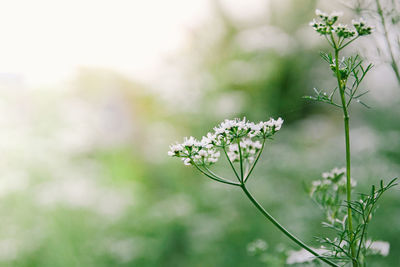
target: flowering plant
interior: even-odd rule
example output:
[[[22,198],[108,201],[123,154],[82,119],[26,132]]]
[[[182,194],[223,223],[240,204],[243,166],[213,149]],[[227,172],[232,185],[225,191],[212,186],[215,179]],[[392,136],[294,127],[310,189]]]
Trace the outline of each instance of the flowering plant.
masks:
[[[344,124],[346,155],[346,167],[341,169],[335,168],[331,171],[322,174],[322,179],[313,182],[310,191],[310,195],[325,212],[326,220],[323,225],[336,231],[337,237],[332,240],[328,238],[317,238],[322,244],[321,248],[311,248],[281,225],[267,210],[262,207],[248,190],[246,185],[263,151],[266,142],[271,139],[281,128],[283,122],[281,118],[255,123],[244,119],[225,120],[199,140],[193,137],[185,138],[184,141],[170,146],[169,156],[181,158],[185,165],[192,166],[209,178],[216,181],[241,188],[252,203],[274,226],[303,249],[299,251],[291,253],[286,260],[288,264],[319,260],[331,266],[350,263],[354,266],[365,266],[366,255],[377,254],[387,255],[389,248],[387,242],[367,240],[367,228],[376,207],[377,202],[384,192],[395,185],[396,178],[391,181],[385,186],[382,180],[378,189],[372,186],[370,194],[360,194],[359,200],[355,201],[351,198],[352,189],[356,186],[356,182],[351,177],[349,118],[349,106],[354,101],[368,106],[359,99],[366,93],[358,93],[359,87],[368,71],[372,68],[371,64],[364,68],[362,59],[358,55],[340,59],[339,54],[343,49],[360,37],[371,34],[372,28],[361,19],[357,21],[352,20],[353,28],[337,23],[341,13],[335,12],[329,15],[317,10],[318,21],[314,19],[310,24],[316,32],[325,37],[328,42],[333,49],[334,53],[321,53],[322,58],[327,62],[337,81],[337,86],[330,92],[314,89],[316,94],[305,98],[329,104],[341,109],[344,115]],[[223,177],[211,170],[211,166],[219,160],[223,153],[237,181]],[[267,249],[264,244],[262,248]]]
[[[366,266],[366,256],[377,252],[376,247],[382,244],[389,246],[387,242],[367,240],[367,229],[378,200],[384,192],[395,185],[395,178],[386,185],[381,180],[379,190],[372,186],[370,194],[360,194],[360,200],[352,201],[352,191],[356,183],[351,177],[351,161],[349,119],[349,106],[354,101],[368,107],[360,98],[368,92],[358,93],[359,88],[367,73],[372,68],[372,64],[363,67],[363,61],[358,55],[340,58],[340,51],[360,37],[371,34],[373,29],[362,19],[352,21],[353,28],[341,24],[335,25],[341,14],[336,12],[329,15],[319,10],[315,11],[320,21],[314,19],[310,24],[318,34],[324,37],[333,49],[333,53],[321,53],[322,58],[328,63],[333,74],[337,81],[337,86],[329,92],[315,89],[316,94],[305,98],[329,104],[342,110],[344,121],[344,129],[346,153],[346,167],[341,169],[334,168],[331,172],[323,173],[322,179],[313,182],[310,194],[323,209],[326,215],[326,220],[323,224],[336,232],[337,237],[332,240],[328,238],[318,238],[327,249],[326,256],[340,262],[351,262],[352,266]],[[386,256],[388,251],[381,254]],[[336,103],[335,96],[339,99]]]
[[[226,120],[218,126],[214,128],[214,133],[210,132],[199,141],[193,137],[185,138],[183,143],[179,143],[170,146],[169,156],[181,158],[185,165],[192,165],[208,177],[214,180],[228,184],[235,185],[240,185],[246,182],[254,168],[263,150],[266,140],[271,138],[276,132],[280,130],[283,121],[280,117],[276,120],[272,119],[268,121],[256,123],[250,122],[244,118],[242,119]],[[208,167],[218,161],[221,152],[217,149],[221,149],[225,155],[239,183],[237,183],[221,177],[212,172]],[[240,163],[240,175],[234,166],[234,163]]]

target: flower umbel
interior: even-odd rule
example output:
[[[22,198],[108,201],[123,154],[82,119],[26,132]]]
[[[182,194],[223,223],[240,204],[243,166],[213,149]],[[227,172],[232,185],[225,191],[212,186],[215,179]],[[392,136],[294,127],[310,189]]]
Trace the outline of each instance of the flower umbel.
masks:
[[[183,143],[177,143],[170,146],[169,156],[181,158],[185,165],[194,165],[200,168],[209,166],[218,161],[221,152],[217,150],[223,150],[230,163],[240,163],[242,172],[246,168],[246,179],[254,167],[250,164],[255,164],[262,151],[266,139],[270,138],[281,129],[283,122],[282,118],[268,120],[257,123],[247,121],[246,118],[240,119],[237,118],[232,120],[225,120],[212,129],[215,131],[207,133],[207,135],[202,137],[200,141],[192,137],[185,137]],[[206,173],[212,175],[208,168],[202,170]],[[234,169],[237,176],[238,172]],[[240,181],[243,178],[238,177]]]
[[[339,24],[335,25],[342,14],[341,12],[333,12],[330,14],[325,13],[318,9],[315,12],[319,20],[314,19],[309,25],[314,28],[315,31],[322,35],[326,36],[331,46],[335,47],[339,49],[343,48],[356,39],[361,36],[368,35],[372,33],[372,27],[367,25],[363,19],[357,20],[359,21],[353,20],[352,23],[353,27],[351,28],[347,25]],[[346,43],[345,40],[349,40]]]
[[[357,32],[359,36],[368,35],[372,33],[373,28],[371,26],[367,26],[365,20],[361,18],[358,20],[352,20],[352,23]]]

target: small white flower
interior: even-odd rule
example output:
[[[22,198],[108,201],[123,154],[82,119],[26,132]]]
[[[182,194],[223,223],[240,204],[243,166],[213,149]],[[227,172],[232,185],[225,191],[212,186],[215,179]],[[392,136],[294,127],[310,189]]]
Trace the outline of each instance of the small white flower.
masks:
[[[203,150],[199,151],[198,155],[202,157],[206,157],[208,155],[207,151]]]
[[[318,23],[314,18],[310,23],[309,21],[309,26],[316,27],[314,26],[319,24]]]
[[[212,136],[209,137],[207,134],[207,137],[205,136],[202,137],[201,144],[202,147],[209,149],[213,147],[213,143],[214,137]]]
[[[350,178],[350,181],[351,187],[356,187],[357,183],[353,178]]]
[[[184,164],[184,165],[189,166],[191,165],[190,160],[191,162],[190,158],[182,158],[182,160]]]
[[[250,129],[253,131],[260,131],[261,129],[260,125],[259,124],[255,124],[253,122],[250,126]]]
[[[312,182],[312,186],[316,186],[314,187],[319,186],[323,183],[319,180],[316,180]]]
[[[329,172],[325,172],[323,173],[322,174],[322,178],[327,179],[331,177],[331,174]]]
[[[184,141],[182,145],[187,147],[191,147],[195,145],[196,143],[197,145],[197,141],[194,137],[190,136],[189,138],[186,137],[185,136]]]
[[[278,130],[276,131],[280,130],[283,123],[284,122],[282,118],[279,117],[275,122],[275,130]]]
[[[257,137],[267,138],[273,135],[278,131],[280,130],[282,125],[283,121],[280,117],[276,120],[275,121],[272,117],[270,120],[264,122],[262,121],[252,127],[250,131],[249,136],[250,137],[259,136]]]
[[[332,171],[322,173],[322,178],[325,179],[334,179],[340,175],[344,175],[346,172],[346,168],[338,168],[336,167],[331,170]]]
[[[352,23],[356,30],[359,36],[362,36],[371,34],[373,30],[373,27],[366,25],[366,21],[364,19],[360,18],[359,20],[352,20]]]
[[[170,151],[168,151],[168,155],[171,156],[178,156],[180,152],[184,151],[183,150],[183,146],[180,144],[174,144],[176,145],[171,145],[170,147]]]

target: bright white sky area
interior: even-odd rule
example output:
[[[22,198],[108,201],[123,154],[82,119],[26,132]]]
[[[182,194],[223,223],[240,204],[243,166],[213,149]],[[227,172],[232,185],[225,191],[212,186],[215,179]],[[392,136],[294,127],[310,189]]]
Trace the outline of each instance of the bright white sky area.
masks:
[[[188,31],[206,19],[209,14],[209,1],[204,0],[66,0],[0,0],[0,74],[4,76],[11,75],[17,75],[29,86],[49,85],[63,81],[71,76],[80,66],[91,67],[104,67],[125,73],[139,78],[149,76],[153,68],[157,66],[165,55],[173,53],[183,44]]]
[[[50,85],[64,81],[72,76],[79,67],[100,67],[112,69],[126,74],[138,79],[151,79],[152,73],[161,63],[166,56],[176,53],[183,47],[190,31],[208,20],[212,16],[211,7],[213,0],[34,0],[0,0],[0,75],[5,78],[9,75],[22,79],[26,85],[31,86]],[[222,5],[227,9],[229,13],[238,17],[252,16],[260,12],[260,6],[265,6],[268,1],[262,0],[221,0]]]
[[[212,10],[213,0],[34,0],[0,0],[0,73],[1,77],[16,76],[23,80],[26,85],[31,86],[50,85],[64,81],[72,76],[79,67],[101,67],[119,71],[137,79],[151,79],[152,73],[161,63],[166,56],[176,53],[183,47],[191,30],[204,23],[212,17]],[[240,18],[262,14],[269,1],[263,0],[221,0],[220,2],[230,15]]]

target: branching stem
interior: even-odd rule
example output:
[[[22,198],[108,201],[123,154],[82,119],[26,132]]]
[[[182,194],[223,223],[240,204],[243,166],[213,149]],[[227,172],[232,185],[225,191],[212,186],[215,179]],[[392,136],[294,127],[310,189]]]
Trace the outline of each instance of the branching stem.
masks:
[[[197,171],[198,170],[205,175],[211,179],[219,182],[227,184],[236,186],[240,186],[240,184],[230,181],[226,180],[222,178],[218,178],[213,175],[210,174],[201,169],[194,161],[191,161],[191,164],[196,167]]]
[[[224,145],[223,150],[225,155],[231,167],[232,168],[235,175],[239,182],[241,182],[240,178],[235,168],[226,151],[226,149]]]
[[[244,178],[244,181],[245,183],[251,174],[261,155],[263,151],[265,144],[266,138],[264,138],[262,142],[262,146],[256,158],[249,171]]]
[[[336,264],[320,255],[311,248],[304,243],[299,239],[292,234],[286,229],[271,215],[263,208],[251,194],[247,189],[245,185],[243,184],[240,186],[246,195],[253,204],[267,219],[283,233],[298,245],[312,254],[322,261],[326,263],[331,266],[339,267],[340,266]]]
[[[298,245],[306,250],[315,256],[319,259],[325,262],[331,266],[339,267],[339,266],[327,259],[320,255],[312,249],[299,239],[292,234],[286,229],[271,215],[263,208],[251,194],[247,189],[245,185],[245,179],[243,171],[241,171],[241,182],[240,186],[246,195],[256,208],[274,225],[282,232]],[[240,143],[238,140],[239,157],[241,169],[242,170],[243,162],[243,158],[241,154]],[[258,155],[256,160],[258,160],[264,147],[265,139],[263,139],[262,147]],[[254,167],[254,164],[253,166],[246,178],[250,175],[251,172]],[[230,166],[233,168],[233,165]]]

